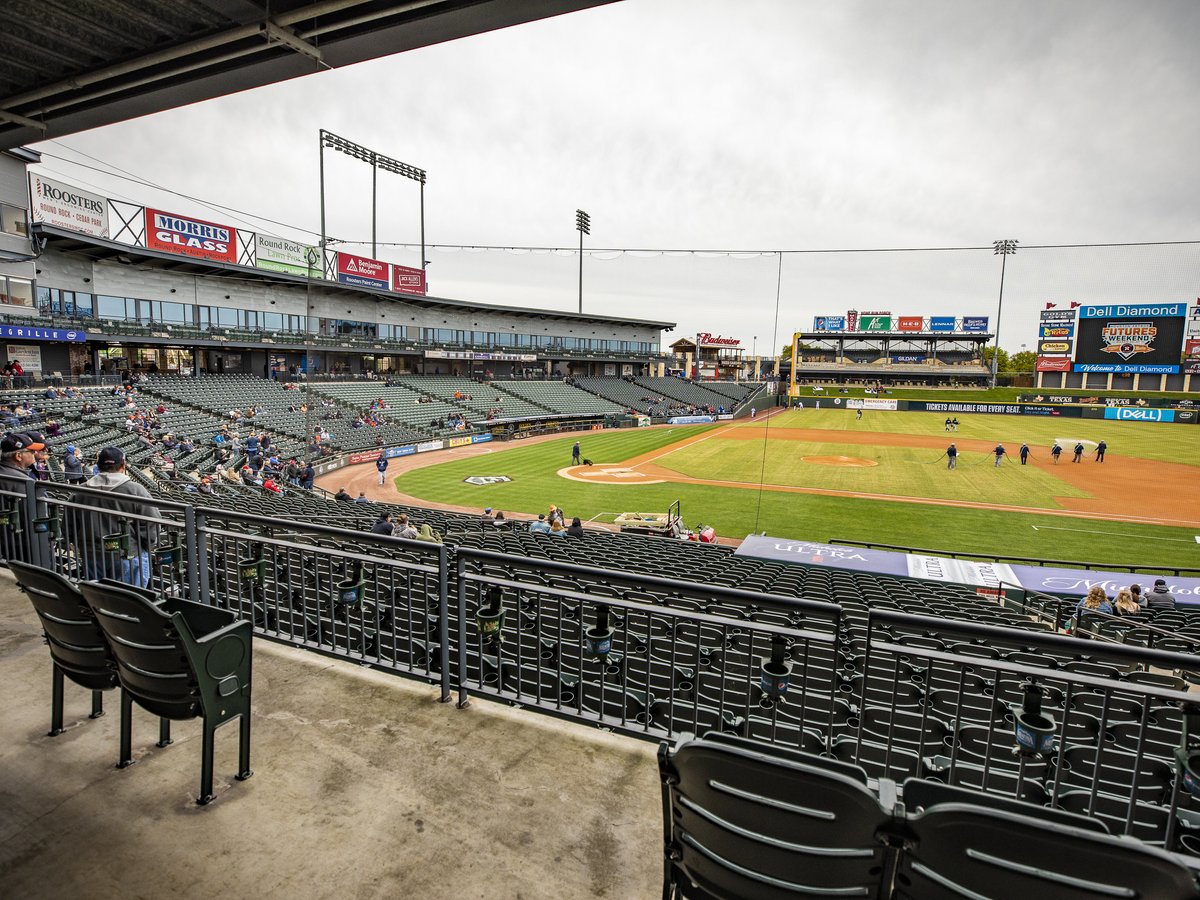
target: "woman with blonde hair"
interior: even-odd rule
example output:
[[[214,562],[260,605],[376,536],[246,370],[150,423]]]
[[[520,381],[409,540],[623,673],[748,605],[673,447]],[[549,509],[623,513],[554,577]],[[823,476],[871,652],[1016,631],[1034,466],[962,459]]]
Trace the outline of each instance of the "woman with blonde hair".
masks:
[[[1122,588],[1117,594],[1114,605],[1114,613],[1119,616],[1135,614],[1139,612],[1140,608],[1132,593],[1130,588]]]
[[[1075,613],[1075,633],[1079,633],[1079,629],[1083,624],[1084,617],[1089,613],[1097,612],[1112,615],[1114,610],[1103,588],[1097,584],[1090,588],[1086,597],[1078,603]]]

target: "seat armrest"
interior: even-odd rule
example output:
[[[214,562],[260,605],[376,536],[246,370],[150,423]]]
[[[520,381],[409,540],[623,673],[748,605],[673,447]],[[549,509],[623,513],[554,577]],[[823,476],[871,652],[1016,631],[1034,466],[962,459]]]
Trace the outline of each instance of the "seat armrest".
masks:
[[[187,623],[193,636],[198,640],[212,632],[237,622],[239,619],[235,612],[175,597],[166,597],[159,607],[169,614],[181,614]]]

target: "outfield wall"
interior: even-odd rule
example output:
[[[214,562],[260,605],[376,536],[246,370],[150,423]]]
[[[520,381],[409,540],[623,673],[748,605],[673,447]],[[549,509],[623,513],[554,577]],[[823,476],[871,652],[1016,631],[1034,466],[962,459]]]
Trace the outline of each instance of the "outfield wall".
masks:
[[[793,398],[792,407],[815,409],[835,409],[879,411],[908,411],[929,412],[943,415],[976,414],[1024,415],[1028,416],[1097,419],[1151,423],[1196,424],[1200,419],[1200,410],[1120,406],[1040,404],[1019,402],[993,403],[962,401],[934,401],[830,396]]]

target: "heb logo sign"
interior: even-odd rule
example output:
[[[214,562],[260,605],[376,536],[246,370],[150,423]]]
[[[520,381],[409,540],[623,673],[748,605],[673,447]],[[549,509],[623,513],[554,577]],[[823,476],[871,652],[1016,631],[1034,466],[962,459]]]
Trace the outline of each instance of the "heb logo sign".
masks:
[[[897,319],[897,329],[902,332],[920,332],[923,328],[923,317],[902,316]]]
[[[339,252],[337,256],[337,280],[343,284],[385,290],[389,290],[389,280],[388,263],[377,260]]]
[[[184,217],[146,207],[145,211],[146,229],[146,245],[148,249],[235,264],[237,259],[236,229],[202,220]]]
[[[391,287],[394,292],[425,295],[427,290],[426,277],[425,272],[421,269],[396,265],[392,265],[392,274]]]

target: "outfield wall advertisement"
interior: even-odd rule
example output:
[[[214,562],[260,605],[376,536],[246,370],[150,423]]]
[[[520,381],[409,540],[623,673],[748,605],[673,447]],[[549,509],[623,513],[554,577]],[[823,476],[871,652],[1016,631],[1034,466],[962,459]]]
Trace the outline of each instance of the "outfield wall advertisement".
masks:
[[[237,263],[237,229],[219,224],[149,208],[145,208],[145,240],[147,249],[229,263]]]
[[[1179,372],[1187,308],[1186,303],[1165,303],[1161,304],[1130,304],[1080,305],[1074,367],[1075,372],[1154,374],[1173,374]]]

